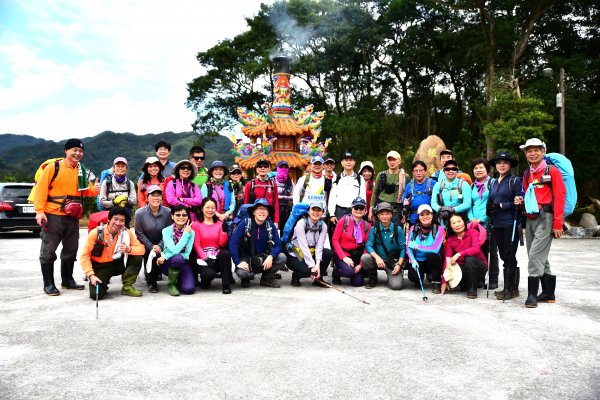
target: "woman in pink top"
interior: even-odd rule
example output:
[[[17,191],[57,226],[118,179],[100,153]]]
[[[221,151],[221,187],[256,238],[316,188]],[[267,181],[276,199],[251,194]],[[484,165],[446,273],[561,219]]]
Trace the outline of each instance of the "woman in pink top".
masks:
[[[220,271],[222,278],[222,294],[231,294],[232,269],[231,271],[231,257],[227,247],[227,224],[223,224],[218,218],[216,214],[216,203],[214,199],[208,197],[204,198],[200,206],[199,221],[192,223],[192,229],[195,233],[194,240],[194,250],[197,256],[197,262],[201,279],[200,287],[207,290],[210,286],[212,281]]]
[[[474,229],[467,229],[467,224],[465,218],[459,214],[453,214],[449,220],[450,229],[446,242],[445,250],[446,262],[444,269],[457,262],[461,269],[463,277],[460,283],[462,288],[467,287],[467,297],[471,299],[477,298],[477,289],[479,281],[485,276],[487,269],[487,263],[482,251],[479,238],[479,232]],[[442,278],[442,295],[445,291],[446,287],[445,279]]]
[[[193,222],[197,220],[197,212],[202,201],[202,195],[199,187],[192,181],[197,173],[197,168],[195,164],[188,160],[180,160],[174,167],[172,173],[173,179],[165,184],[165,189],[167,201],[170,207],[181,204],[190,210],[190,218]]]

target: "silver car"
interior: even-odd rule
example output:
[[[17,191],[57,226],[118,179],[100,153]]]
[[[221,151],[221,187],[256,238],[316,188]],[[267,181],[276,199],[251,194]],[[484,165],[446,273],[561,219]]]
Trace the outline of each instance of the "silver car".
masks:
[[[27,199],[34,185],[33,183],[0,183],[0,232],[20,230],[30,230],[35,234],[39,234],[41,229],[37,224],[35,218],[35,212],[33,204],[28,203]]]

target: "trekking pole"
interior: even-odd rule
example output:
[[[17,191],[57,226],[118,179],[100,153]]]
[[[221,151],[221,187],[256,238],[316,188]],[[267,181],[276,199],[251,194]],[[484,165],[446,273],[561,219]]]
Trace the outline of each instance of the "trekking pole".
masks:
[[[422,293],[423,297],[422,298],[424,302],[428,302],[428,298],[425,293],[424,288],[421,277],[419,268],[417,265],[416,269]]]
[[[371,304],[365,300],[359,298],[350,294],[343,290],[339,288],[324,281],[321,281],[320,283],[327,287],[335,290],[341,293],[360,301],[365,304]]]
[[[100,283],[98,282],[96,282],[96,315],[96,319],[97,321],[99,316],[98,313],[99,293]]]

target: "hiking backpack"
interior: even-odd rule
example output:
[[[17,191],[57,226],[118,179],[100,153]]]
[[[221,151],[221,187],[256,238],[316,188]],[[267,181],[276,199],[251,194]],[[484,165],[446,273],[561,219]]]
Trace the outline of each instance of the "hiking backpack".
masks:
[[[438,195],[437,193],[438,204],[440,207],[444,205],[443,196],[443,191],[445,190],[445,186],[446,180],[442,180],[440,183],[440,189]],[[457,178],[459,182],[458,183],[458,188],[459,194],[458,199],[462,199],[462,185],[465,181],[461,178]]]
[[[272,200],[273,202],[272,204],[274,207],[275,203],[275,199],[278,195],[276,187],[276,185],[273,178],[269,177],[267,178],[272,194]],[[248,202],[252,204],[254,203],[256,199],[255,190],[255,182],[257,178],[255,178],[251,180],[250,196],[250,201]],[[268,190],[268,188],[265,192],[265,200]]]
[[[284,227],[281,238],[282,243],[286,245],[290,243],[293,236],[294,230],[296,226],[300,219],[304,218],[308,219],[309,204],[305,203],[299,203],[294,205],[291,211],[287,221]],[[317,225],[319,234],[321,233],[322,229],[323,222],[319,221]],[[310,230],[307,219],[306,221],[305,233]]]

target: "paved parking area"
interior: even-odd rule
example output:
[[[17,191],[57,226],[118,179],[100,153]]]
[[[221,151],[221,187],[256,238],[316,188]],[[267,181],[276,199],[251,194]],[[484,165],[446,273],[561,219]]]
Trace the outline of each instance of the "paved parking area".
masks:
[[[166,292],[166,281],[159,283],[160,293],[150,294],[144,284],[142,298],[120,297],[120,278],[113,278],[109,297],[101,302],[97,321],[94,302],[87,298],[87,291],[69,291],[52,298],[43,294],[38,262],[39,240],[23,234],[0,234],[0,399],[117,398],[143,399],[148,398],[271,399],[275,398],[426,399],[600,399],[600,291],[600,241],[565,239],[554,241],[551,257],[552,270],[557,276],[557,304],[542,304],[536,309],[525,309],[526,278],[521,281],[521,298],[503,303],[481,290],[477,300],[469,300],[462,292],[441,296],[428,293],[429,302],[423,303],[420,291],[410,285],[394,293],[382,285],[372,290],[343,286],[351,293],[372,303],[368,306],[331,289],[314,288],[305,283],[301,288],[290,287],[290,273],[284,273],[281,289],[260,288],[256,281],[249,290],[234,286],[232,295],[223,296],[217,286],[190,296],[170,297]],[[526,266],[525,248],[521,247],[517,256],[522,267]],[[55,277],[60,280],[57,262]]]

